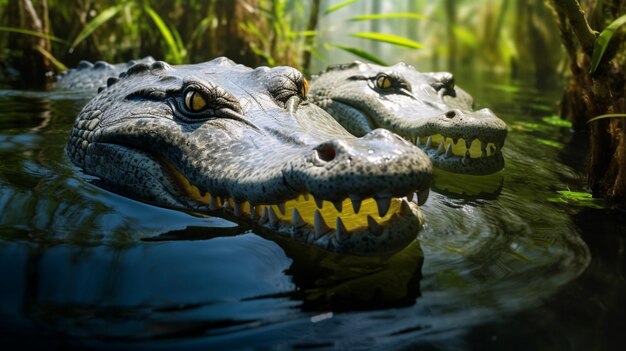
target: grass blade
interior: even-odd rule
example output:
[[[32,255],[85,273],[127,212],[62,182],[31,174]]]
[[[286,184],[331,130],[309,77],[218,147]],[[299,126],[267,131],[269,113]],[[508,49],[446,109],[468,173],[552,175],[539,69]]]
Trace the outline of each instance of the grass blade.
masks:
[[[194,43],[197,38],[205,33],[208,28],[210,27],[212,18],[210,17],[205,17],[198,25],[194,31],[193,32],[189,41],[190,43]]]
[[[615,31],[617,30],[617,28],[626,23],[626,15],[622,15],[607,26],[600,34],[596,40],[593,51],[592,58],[592,62],[591,73],[595,72]]]
[[[81,32],[77,36],[71,45],[70,50],[72,50],[92,33],[96,29],[114,16],[122,9],[123,5],[116,5],[108,8],[104,10],[83,28]]]
[[[351,21],[358,21],[371,20],[392,19],[400,18],[417,19],[427,19],[427,17],[423,15],[415,13],[385,13],[383,14],[369,14],[358,16],[353,17],[348,20]]]
[[[619,113],[617,114],[606,114],[597,116],[590,119],[585,123],[589,123],[598,120],[608,118],[626,118],[626,114]]]
[[[418,49],[423,48],[423,45],[410,39],[404,37],[388,34],[372,32],[357,32],[350,35],[360,38],[381,42],[383,42],[395,45],[414,49]]]
[[[51,41],[61,43],[66,45],[70,45],[67,41],[57,37],[47,34],[40,33],[38,32],[20,28],[6,27],[0,27],[0,31],[7,32],[17,33],[20,34],[29,35],[39,37],[50,40]]]
[[[180,34],[175,27],[172,27],[172,33],[174,37],[178,50],[181,55],[181,58],[183,58],[187,55],[186,49],[184,43]]]
[[[339,45],[335,45],[333,46],[337,48],[345,51],[369,61],[379,65],[385,66],[389,66],[389,64],[380,58],[370,53],[358,48]]]
[[[303,37],[313,37],[317,35],[318,34],[317,31],[312,30],[308,30],[306,31],[301,31],[295,34],[298,36]]]
[[[68,70],[68,68],[62,63],[53,56],[50,52],[46,50],[42,47],[38,45],[34,47],[39,53],[45,57],[56,67],[59,72],[64,72]]]
[[[324,13],[324,15],[326,15],[336,11],[340,9],[357,1],[359,0],[347,0],[340,3],[329,7]]]
[[[172,33],[158,13],[146,4],[144,7],[145,12],[149,15],[153,22],[157,27],[162,36],[166,43],[169,53],[171,56],[172,63],[177,64],[182,63],[183,56]]]

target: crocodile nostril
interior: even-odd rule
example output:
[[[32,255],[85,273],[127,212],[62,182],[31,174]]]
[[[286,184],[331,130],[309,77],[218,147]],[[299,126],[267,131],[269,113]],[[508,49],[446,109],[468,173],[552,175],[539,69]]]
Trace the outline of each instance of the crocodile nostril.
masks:
[[[336,150],[335,149],[332,145],[328,144],[324,144],[315,148],[318,157],[322,160],[326,162],[330,162],[331,161],[335,158],[336,154]]]
[[[456,112],[454,111],[450,111],[446,112],[445,116],[448,118],[452,118],[456,117]]]

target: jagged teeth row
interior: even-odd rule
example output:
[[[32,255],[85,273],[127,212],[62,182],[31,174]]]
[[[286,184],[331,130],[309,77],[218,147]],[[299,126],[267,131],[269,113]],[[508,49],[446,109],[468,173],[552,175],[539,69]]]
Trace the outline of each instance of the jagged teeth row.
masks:
[[[476,138],[469,140],[464,139],[464,143],[459,144],[460,138],[443,137],[443,141],[438,144],[437,149],[437,154],[444,154],[445,159],[451,156],[461,157],[455,154],[452,151],[454,144],[457,148],[465,146],[464,159],[472,158],[489,157],[495,154],[495,153],[504,146],[494,142],[486,142]],[[406,138],[416,145],[424,149],[434,148],[433,141],[433,135],[426,137],[425,141],[421,140],[425,137],[413,136]],[[480,143],[481,154],[473,156],[471,155],[470,150],[473,143]]]
[[[334,230],[327,224],[319,210],[315,210],[314,214],[313,233],[313,239],[316,240],[325,235],[334,233],[338,241],[342,241],[349,238],[350,234],[340,216],[336,217]],[[279,217],[275,211],[271,206],[263,206],[259,221],[262,223],[267,223],[271,225],[275,225],[280,221]],[[368,231],[375,235],[381,235],[383,232],[383,226],[376,221],[372,216],[367,215]],[[291,225],[296,229],[306,226],[307,224],[303,219],[298,209],[294,208],[291,215]],[[399,215],[408,215],[412,213],[407,200],[402,199],[400,203]]]
[[[242,212],[242,207],[250,208],[250,204],[248,202],[238,203],[229,198],[223,198],[223,200],[218,197],[206,193],[203,197],[205,198],[210,197],[209,205],[211,209],[216,209],[222,206],[225,208],[233,207],[232,208],[236,215]],[[388,212],[391,202],[392,196],[378,196],[374,198],[376,202],[379,216],[384,217]],[[412,192],[405,197],[409,201],[413,201],[420,206],[425,203],[429,195],[429,187],[416,193]],[[363,199],[355,196],[350,196],[352,207],[355,214],[358,214],[361,206]],[[343,212],[343,200],[332,201],[334,207],[339,213]],[[315,204],[319,209],[323,209],[324,200],[314,197]],[[277,206],[283,215],[285,214],[285,203],[281,203],[279,204],[272,204],[273,206]],[[305,200],[308,201],[310,195],[303,195]],[[261,207],[272,206],[272,205],[257,205],[255,207]],[[255,211],[245,211],[249,213]]]
[[[216,196],[212,196],[207,193],[205,196],[210,198],[209,205],[211,209],[223,208],[231,211],[237,216],[243,216],[247,215],[254,220],[259,220],[260,223],[274,225],[281,220],[273,207],[275,206],[283,217],[286,211],[285,207],[285,203],[270,205],[259,205],[253,206],[248,202],[237,203],[230,198],[220,198]],[[328,225],[319,211],[323,207],[324,201],[314,197],[317,208],[314,213],[313,231],[315,239],[333,231]],[[397,214],[402,215],[410,215],[412,212],[407,201],[416,201],[420,206],[428,199],[429,189],[427,188],[417,193],[410,192],[405,198],[400,199],[400,207]],[[391,203],[392,197],[388,196],[380,196],[375,198],[379,216],[384,217],[389,210]],[[293,208],[291,215],[291,224],[295,229],[300,228],[308,224],[303,218],[297,208]],[[335,220],[335,229],[338,239],[346,239],[349,233],[340,216],[337,216]],[[371,216],[367,215],[368,230],[375,235],[381,234],[383,230],[382,226]],[[350,197],[354,213],[358,213],[363,199],[355,197]],[[333,201],[334,208],[340,213],[344,211],[342,201]],[[303,195],[306,202],[309,198],[309,195]]]

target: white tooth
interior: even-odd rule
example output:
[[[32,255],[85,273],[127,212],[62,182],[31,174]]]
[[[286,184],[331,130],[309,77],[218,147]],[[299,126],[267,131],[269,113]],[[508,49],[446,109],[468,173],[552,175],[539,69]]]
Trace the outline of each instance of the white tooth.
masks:
[[[421,206],[425,203],[429,196],[429,192],[430,188],[426,188],[418,192],[418,205]]]
[[[281,215],[285,215],[286,210],[285,207],[285,203],[280,203],[282,204],[278,204],[277,206],[281,214]]]
[[[314,197],[314,200],[316,204],[317,208],[322,209],[323,205],[323,200],[316,197]]]
[[[257,208],[256,210],[256,206],[252,206],[251,204],[250,209],[249,217],[252,221],[255,217],[255,215]]]
[[[217,196],[215,196],[211,195],[210,198],[210,205],[209,203],[210,209],[214,210],[218,208],[219,206],[219,200]]]
[[[307,224],[306,223],[301,216],[296,208],[294,208],[292,212],[292,226],[293,224],[294,228],[298,228],[303,226]]]
[[[346,240],[349,236],[349,234],[342,221],[340,217],[336,217],[336,236],[337,238],[340,242]]]
[[[444,151],[444,142],[443,142],[439,144],[437,151],[438,154],[442,154]]]
[[[379,235],[382,234],[383,228],[378,224],[374,218],[369,215],[367,217],[368,225],[368,229],[371,233],[375,235]]]
[[[416,146],[420,146],[421,145],[421,141],[420,136],[417,136],[416,139],[416,143],[415,141]]]
[[[355,196],[350,196],[350,198],[355,215],[356,213],[357,215],[359,211],[361,206],[361,201],[362,201],[359,197]]]
[[[225,209],[229,209],[229,198],[226,198],[226,197],[222,199],[223,203],[223,208]]]
[[[399,213],[399,214],[404,215],[412,214],[412,212],[408,203],[405,199],[402,199],[401,202]]]
[[[241,216],[241,205],[239,203],[235,202],[234,203],[234,212],[235,216]]]
[[[445,157],[447,158],[451,156],[452,152],[451,149],[452,151],[452,144],[448,144],[448,145],[445,152]]]
[[[390,197],[384,196],[386,197],[375,198],[378,208],[378,213],[380,217],[384,217],[387,212],[388,212],[391,201]]]
[[[430,148],[432,144],[432,136],[428,136],[426,143],[426,148]]]
[[[268,212],[269,216],[269,221],[270,225],[273,225],[277,223],[279,219],[274,210],[272,207],[268,206],[269,208]]]
[[[333,204],[337,211],[341,213],[342,211],[342,200],[336,200],[338,201],[334,201]]]
[[[314,217],[314,223],[315,239],[319,239],[319,238],[330,230],[328,226],[325,222],[318,210],[315,210]]]

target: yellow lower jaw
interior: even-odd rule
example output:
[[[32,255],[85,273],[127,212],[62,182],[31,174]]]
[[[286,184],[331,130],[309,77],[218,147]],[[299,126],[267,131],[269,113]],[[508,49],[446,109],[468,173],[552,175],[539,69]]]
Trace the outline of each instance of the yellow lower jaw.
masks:
[[[279,205],[257,205],[253,206],[248,202],[236,203],[231,199],[221,199],[208,193],[203,193],[169,163],[163,162],[174,177],[178,185],[189,197],[198,202],[208,205],[213,209],[224,207],[231,208],[236,215],[241,216],[245,215],[260,218],[265,207],[271,208],[279,220],[286,222],[292,222],[294,209],[296,209],[303,221],[307,224],[314,226],[315,219],[315,212],[318,211],[328,227],[336,230],[336,220],[339,216],[348,232],[358,228],[368,227],[368,215],[379,223],[387,222],[392,216],[400,211],[400,198],[391,198],[389,209],[385,215],[381,217],[378,213],[378,206],[375,200],[371,198],[362,200],[358,214],[354,212],[351,199],[346,199],[341,202],[341,212],[337,210],[332,202],[322,201],[322,207],[318,209],[312,195],[303,195]]]

